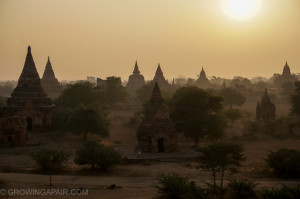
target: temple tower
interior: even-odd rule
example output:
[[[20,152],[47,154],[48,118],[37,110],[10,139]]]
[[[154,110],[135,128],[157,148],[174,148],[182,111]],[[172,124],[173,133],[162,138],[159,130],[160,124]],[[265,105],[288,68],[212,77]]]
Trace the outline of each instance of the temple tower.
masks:
[[[62,88],[62,87],[55,76],[50,60],[49,56],[48,59],[41,82],[43,88],[50,98],[58,98],[61,93],[63,89]]]
[[[135,66],[133,72],[133,74],[129,76],[128,82],[127,84],[127,88],[128,92],[132,95],[135,95],[137,90],[139,90],[144,84],[145,86],[145,81],[144,76],[140,74],[140,71],[138,67],[137,61],[136,60]]]
[[[272,103],[268,94],[267,89],[265,89],[265,92],[260,102],[257,103],[256,112],[256,119],[259,120],[267,121],[270,120],[275,119],[276,113],[276,108],[274,104]]]
[[[7,101],[7,105],[2,108],[3,113],[3,117],[6,118],[17,116],[25,118],[27,125],[28,131],[37,130],[43,130],[51,125],[51,111],[54,107],[50,99],[44,91],[43,87],[42,89],[40,78],[35,65],[31,52],[31,47],[29,46],[24,66],[21,74],[19,78],[17,86],[14,90],[10,97]]]
[[[159,63],[154,77],[153,80],[156,83],[157,82],[159,86],[162,90],[167,90],[171,88],[171,87],[168,83],[163,74],[162,70],[160,66],[160,65]]]
[[[210,87],[210,83],[202,66],[202,70],[201,70],[199,78],[196,80],[195,84],[197,87],[204,88],[208,88]]]
[[[178,150],[177,141],[177,135],[173,121],[169,117],[169,110],[167,105],[165,104],[163,98],[162,100],[160,89],[158,83],[156,82],[152,92],[152,96],[150,100],[146,106],[144,112],[144,118],[138,129],[137,133],[138,143],[137,150],[144,152],[173,152]]]

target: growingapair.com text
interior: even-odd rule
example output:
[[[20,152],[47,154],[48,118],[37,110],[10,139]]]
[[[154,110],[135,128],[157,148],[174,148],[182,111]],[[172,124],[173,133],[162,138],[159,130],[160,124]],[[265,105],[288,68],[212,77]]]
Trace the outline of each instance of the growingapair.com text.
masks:
[[[0,189],[0,196],[87,196],[88,194],[88,189]]]

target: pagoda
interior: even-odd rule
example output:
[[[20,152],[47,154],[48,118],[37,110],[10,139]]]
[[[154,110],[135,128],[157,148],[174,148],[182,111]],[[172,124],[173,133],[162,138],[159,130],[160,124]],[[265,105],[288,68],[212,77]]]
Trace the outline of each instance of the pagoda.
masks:
[[[210,83],[202,66],[202,70],[201,70],[199,78],[196,80],[195,84],[197,87],[204,88],[208,88],[210,87]]]
[[[263,96],[260,102],[257,103],[256,110],[256,119],[259,120],[266,121],[275,119],[276,113],[276,108],[275,104],[272,103],[268,94],[267,90],[266,88]]]
[[[159,86],[157,82],[156,82],[152,92],[152,96],[150,100],[146,106],[144,110],[144,118],[139,127],[137,133],[138,143],[137,150],[141,152],[173,152],[178,150],[177,141],[177,135],[173,121],[169,118],[169,109],[162,98]]]
[[[163,74],[162,70],[160,66],[160,65],[159,63],[154,77],[153,80],[156,83],[157,82],[159,86],[162,90],[167,90],[171,88],[171,87],[165,78]]]
[[[25,118],[28,131],[37,131],[44,130],[51,126],[51,112],[54,107],[50,99],[44,91],[43,87],[41,85],[41,81],[34,62],[31,52],[31,47],[29,46],[24,66],[21,74],[19,78],[17,86],[14,90],[10,97],[7,101],[7,105],[2,108],[2,116],[5,118],[13,117],[17,116]]]
[[[43,76],[41,80],[41,84],[45,91],[51,99],[52,98],[57,98],[61,93],[63,89],[62,88],[62,87],[55,76],[50,60],[49,56],[48,55],[48,60],[45,68]]]
[[[144,76],[140,74],[140,71],[136,60],[135,66],[133,72],[133,74],[129,76],[128,82],[127,84],[127,88],[128,92],[132,95],[135,95],[137,90],[139,90],[144,84],[145,86],[145,81]]]

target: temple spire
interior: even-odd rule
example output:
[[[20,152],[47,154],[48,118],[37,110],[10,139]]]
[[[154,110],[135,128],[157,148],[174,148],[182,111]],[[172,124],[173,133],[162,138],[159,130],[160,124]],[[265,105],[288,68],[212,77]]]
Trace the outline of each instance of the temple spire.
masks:
[[[40,84],[40,78],[35,65],[31,51],[31,47],[29,46],[28,45],[28,49],[27,53],[26,58],[22,72],[19,78],[19,83],[23,82],[32,81],[36,83],[34,84]]]
[[[139,67],[138,69],[137,59],[135,65],[134,69],[133,74],[140,74]]]
[[[52,65],[50,61],[50,57],[48,55],[48,58],[45,68],[42,78],[42,80],[49,79],[47,80],[51,79],[49,80],[54,80],[56,79],[55,74],[53,70]]]
[[[152,92],[152,96],[150,101],[153,103],[162,103],[163,101],[162,97],[161,96],[161,92],[159,86],[157,82],[155,82],[155,85]]]

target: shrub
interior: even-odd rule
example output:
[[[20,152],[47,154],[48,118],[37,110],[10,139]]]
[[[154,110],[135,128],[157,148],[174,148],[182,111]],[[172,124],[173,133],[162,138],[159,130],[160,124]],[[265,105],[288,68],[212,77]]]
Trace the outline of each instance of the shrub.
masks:
[[[51,187],[52,183],[52,175],[62,170],[70,155],[70,154],[65,152],[61,150],[47,149],[40,149],[40,150],[30,155],[32,156],[32,157],[40,167],[42,171],[46,174],[49,174],[49,184]]]
[[[47,149],[43,148],[36,152],[31,155],[32,157],[40,167],[42,171],[47,172],[55,172],[59,171],[63,169],[64,165],[68,159],[70,155],[70,154],[63,151],[64,150]]]
[[[158,176],[158,180],[160,185],[156,185],[153,187],[157,188],[161,199],[187,199],[185,198],[194,199],[194,198],[201,199],[208,198],[209,196],[207,191],[202,189],[201,188],[196,186],[194,182],[191,182],[189,177],[187,176],[183,177],[173,172],[172,173],[166,174],[161,174]]]
[[[266,160],[267,163],[270,168],[273,169],[273,172],[276,176],[284,178],[299,178],[300,176],[300,152],[292,149],[281,149],[276,152],[270,152]]]
[[[255,197],[256,194],[255,189],[258,184],[254,182],[247,179],[243,179],[239,180],[235,179],[233,179],[229,181],[228,186],[230,192],[231,198],[251,198]]]
[[[296,199],[300,198],[300,186],[289,186],[283,185],[279,188],[272,188],[271,190],[267,189],[263,189],[260,193],[261,197],[265,199]]]
[[[91,165],[91,169],[99,168],[99,166],[101,170],[105,171],[109,168],[121,162],[121,155],[117,152],[115,151],[113,147],[107,146],[102,145],[95,141],[89,140],[84,143],[81,148],[77,149],[76,152],[76,156],[74,161],[76,164],[83,165]]]

